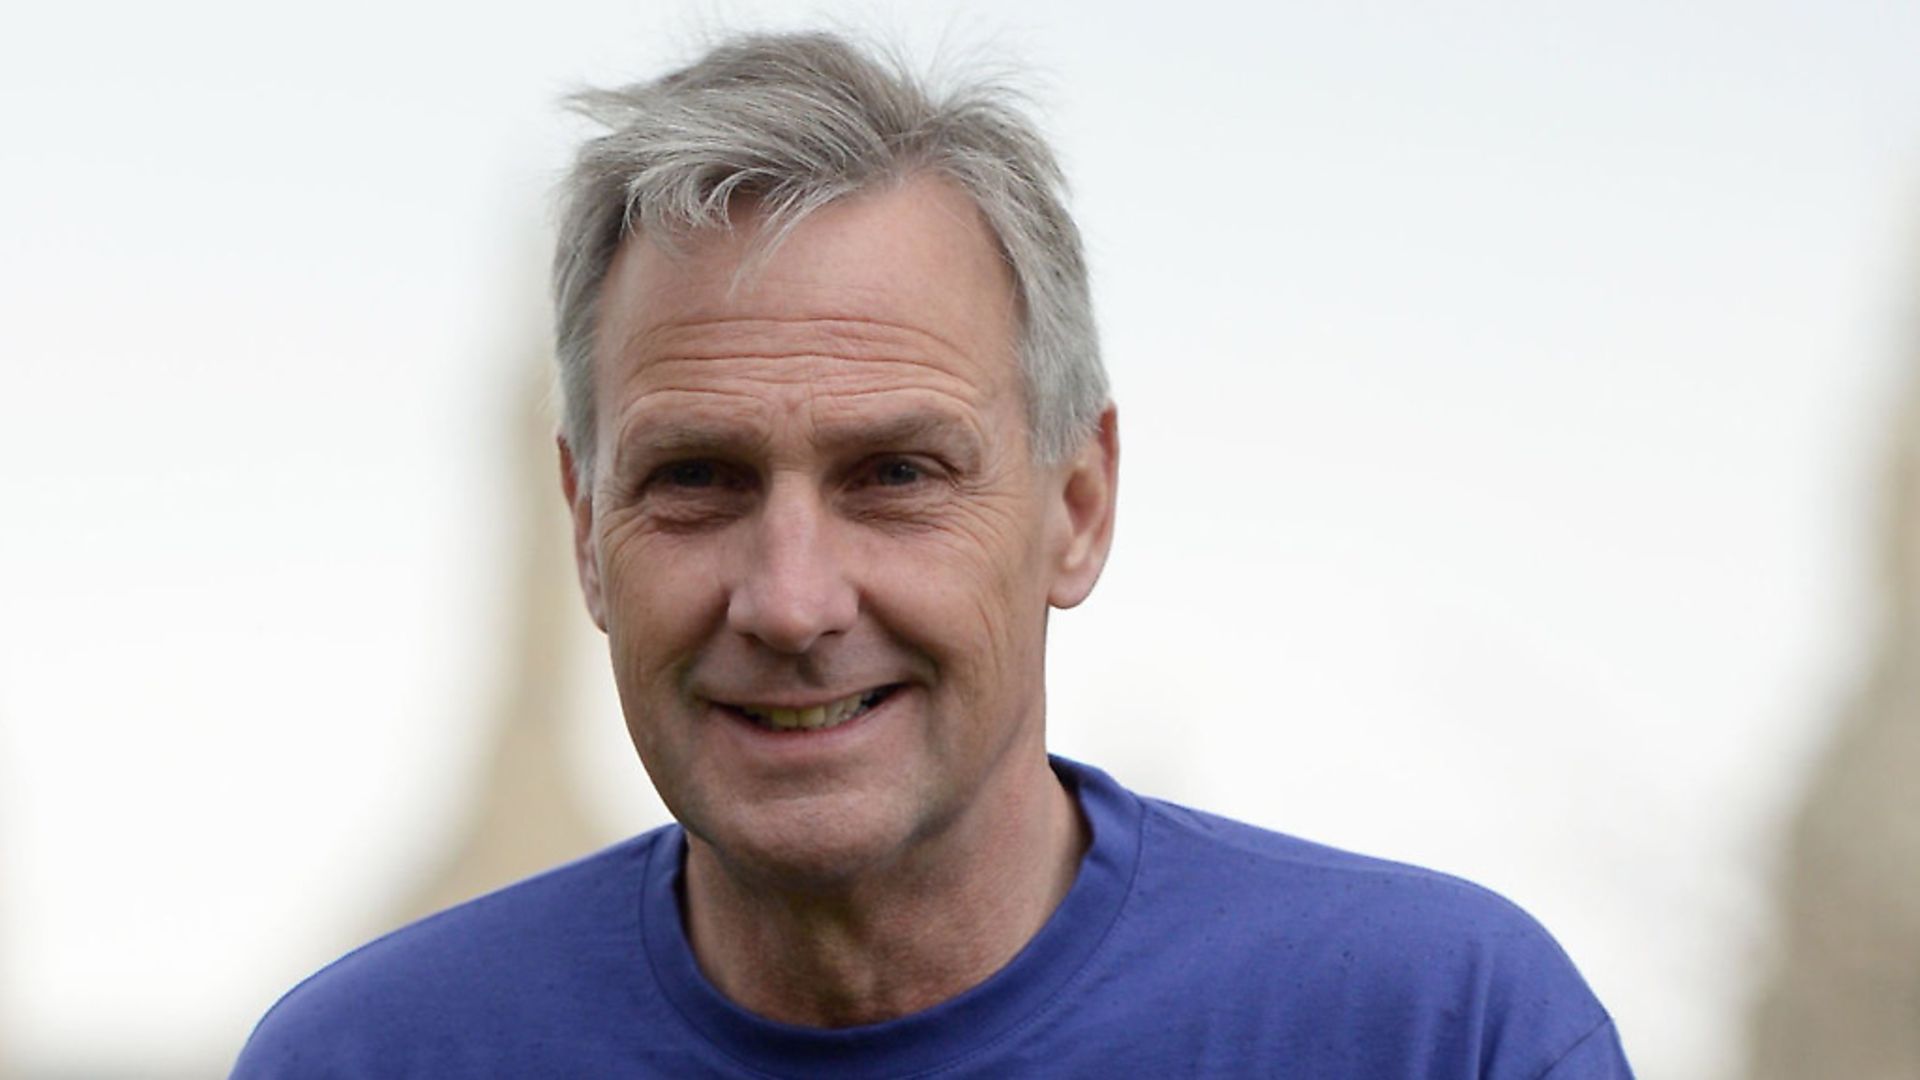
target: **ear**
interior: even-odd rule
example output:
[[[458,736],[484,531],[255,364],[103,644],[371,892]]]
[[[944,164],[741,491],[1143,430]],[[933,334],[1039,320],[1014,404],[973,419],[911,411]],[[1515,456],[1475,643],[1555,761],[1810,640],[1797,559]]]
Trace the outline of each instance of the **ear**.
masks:
[[[1090,593],[1103,568],[1111,546],[1117,494],[1118,441],[1116,408],[1111,404],[1101,413],[1096,430],[1062,474],[1058,507],[1063,527],[1056,550],[1053,581],[1047,598],[1052,606],[1065,609],[1080,604]]]
[[[573,536],[573,551],[578,576],[590,617],[602,631],[607,630],[600,576],[597,540],[594,533],[593,499],[591,489],[582,487],[570,446],[563,435],[556,438],[563,491],[569,507]]]

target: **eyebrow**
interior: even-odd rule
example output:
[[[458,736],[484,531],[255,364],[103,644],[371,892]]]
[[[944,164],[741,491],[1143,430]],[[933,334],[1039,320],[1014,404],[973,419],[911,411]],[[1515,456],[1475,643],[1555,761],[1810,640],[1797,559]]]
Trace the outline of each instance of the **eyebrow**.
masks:
[[[815,439],[827,452],[934,449],[954,459],[963,471],[979,467],[985,449],[977,430],[961,418],[942,410],[922,408],[885,415],[870,421],[851,416],[822,418],[817,425]],[[765,434],[758,426],[681,415],[655,423],[636,425],[616,445],[616,462],[653,461],[674,457],[737,454],[764,446]]]
[[[622,431],[614,446],[614,471],[624,471],[635,462],[650,464],[669,459],[688,457],[725,456],[760,443],[763,439],[748,426],[714,422],[688,417],[670,417],[658,423],[635,424]]]
[[[820,423],[820,442],[829,448],[902,449],[930,447],[960,458],[959,464],[966,468],[976,465],[983,449],[976,429],[947,411],[918,409],[884,417],[872,422],[827,418]]]

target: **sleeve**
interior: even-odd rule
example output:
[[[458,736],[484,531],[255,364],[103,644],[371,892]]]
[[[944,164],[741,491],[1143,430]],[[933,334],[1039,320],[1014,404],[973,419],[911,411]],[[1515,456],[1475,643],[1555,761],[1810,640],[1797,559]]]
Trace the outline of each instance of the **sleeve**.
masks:
[[[354,1062],[344,1051],[352,1040],[329,1037],[314,1021],[311,1011],[297,1007],[289,1009],[284,999],[263,1017],[242,1049],[229,1076],[229,1080],[314,1080],[325,1077],[389,1075],[367,1061]]]
[[[1634,1080],[1616,1029],[1611,1020],[1606,1020],[1596,1027],[1572,1047],[1541,1076],[1539,1080]]]

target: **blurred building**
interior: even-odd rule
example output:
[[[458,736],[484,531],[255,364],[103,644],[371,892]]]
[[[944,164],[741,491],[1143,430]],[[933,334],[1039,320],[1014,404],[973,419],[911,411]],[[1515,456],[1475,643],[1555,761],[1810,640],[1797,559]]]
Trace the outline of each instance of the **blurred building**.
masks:
[[[1753,1017],[1749,1074],[1758,1080],[1842,1077],[1852,1080],[1913,1080],[1920,1077],[1920,795],[1914,788],[1920,777],[1920,374],[1917,368],[1900,415],[1884,475],[1882,539],[1876,562],[1882,608],[1878,637],[1863,685],[1852,698],[1811,776],[1790,834],[1780,891],[1781,947],[1778,965]]]
[[[473,784],[462,827],[440,865],[383,920],[380,931],[419,918],[602,847],[615,839],[592,821],[567,766],[564,731],[577,701],[568,673],[574,668],[569,658],[583,643],[584,613],[574,576],[569,526],[558,495],[553,423],[543,407],[546,366],[543,355],[514,399],[506,480],[511,486],[511,519],[519,530],[513,565],[503,568],[500,578],[510,611],[494,668],[499,680],[497,713],[488,720],[493,733],[483,772]]]

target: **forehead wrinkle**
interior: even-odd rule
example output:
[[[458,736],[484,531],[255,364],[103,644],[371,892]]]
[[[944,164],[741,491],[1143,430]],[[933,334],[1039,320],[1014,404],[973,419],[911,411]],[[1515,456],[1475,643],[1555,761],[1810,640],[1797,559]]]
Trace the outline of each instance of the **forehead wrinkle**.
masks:
[[[676,319],[637,327],[624,344],[623,354],[644,363],[668,359],[719,359],[736,357],[781,358],[815,356],[857,361],[874,360],[913,363],[942,368],[965,367],[969,352],[950,338],[922,327],[875,318],[854,316],[792,317],[755,316]],[[780,339],[770,349],[754,339]]]
[[[970,377],[966,368],[959,371],[917,355],[876,355],[858,359],[809,351],[730,353],[711,355],[662,355],[628,367],[621,377],[631,404],[662,392],[677,391],[758,396],[757,388],[776,387],[805,394],[804,401],[854,401],[904,392],[939,394],[965,408],[982,409],[998,394],[1013,392],[1003,381],[984,384]],[[903,380],[901,371],[887,372],[888,367],[910,369],[915,377]]]

